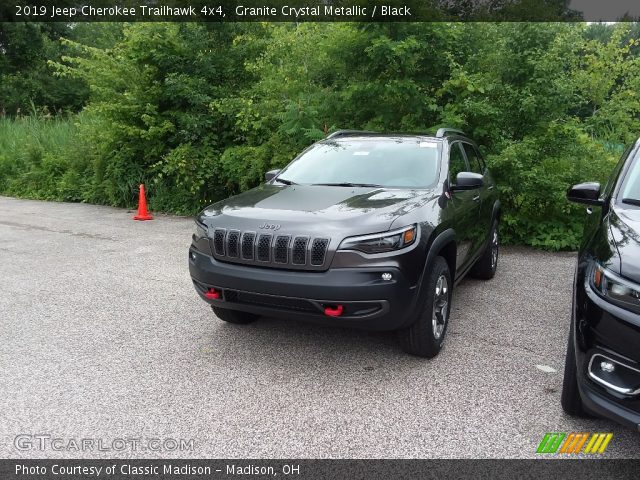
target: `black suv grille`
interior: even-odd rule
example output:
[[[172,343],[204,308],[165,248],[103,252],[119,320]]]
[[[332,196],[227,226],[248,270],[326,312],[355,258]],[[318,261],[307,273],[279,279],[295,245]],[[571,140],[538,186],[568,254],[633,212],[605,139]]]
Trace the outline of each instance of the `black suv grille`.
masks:
[[[268,262],[270,259],[270,250],[272,235],[265,234],[261,234],[259,237],[257,251],[258,260],[264,262]]]
[[[211,242],[211,246],[215,257],[220,260],[246,264],[253,264],[272,267],[319,270],[325,265],[328,247],[330,242],[329,238],[313,238],[303,235],[278,235],[248,231],[231,230],[223,228],[216,228]]]
[[[242,245],[241,250],[243,259],[247,259],[252,260],[254,257],[254,243],[256,234],[253,232],[245,232],[242,236]]]
[[[227,255],[230,257],[238,257],[239,249],[239,245],[240,231],[229,231],[227,237]]]
[[[293,242],[292,255],[292,263],[298,265],[304,265],[306,262],[306,253],[308,241],[308,237],[296,237]]]
[[[274,308],[312,313],[320,313],[318,309],[312,303],[307,300],[295,298],[282,297],[241,291],[225,290],[224,293],[226,301],[230,302],[264,306]]]
[[[325,255],[329,240],[325,238],[318,238],[313,240],[311,251],[311,264],[315,266],[321,265],[324,263]]]
[[[226,231],[225,229],[216,229],[214,233],[214,250],[217,255],[223,256],[225,253],[224,243]]]
[[[275,246],[274,261],[277,263],[287,263],[288,253],[288,248],[290,237],[288,236],[276,236]]]

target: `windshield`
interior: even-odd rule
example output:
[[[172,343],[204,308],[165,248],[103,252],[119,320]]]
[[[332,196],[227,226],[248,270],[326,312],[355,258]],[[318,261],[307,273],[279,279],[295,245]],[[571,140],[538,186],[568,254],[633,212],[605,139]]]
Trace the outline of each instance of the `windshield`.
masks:
[[[621,189],[621,201],[625,204],[629,205],[640,206],[640,162],[637,156],[631,167],[625,176],[624,182]]]
[[[432,186],[438,178],[440,150],[439,143],[432,140],[399,138],[348,139],[340,141],[324,142],[313,146],[285,168],[279,175],[277,181],[301,184],[351,186],[374,186],[402,188],[426,188]]]

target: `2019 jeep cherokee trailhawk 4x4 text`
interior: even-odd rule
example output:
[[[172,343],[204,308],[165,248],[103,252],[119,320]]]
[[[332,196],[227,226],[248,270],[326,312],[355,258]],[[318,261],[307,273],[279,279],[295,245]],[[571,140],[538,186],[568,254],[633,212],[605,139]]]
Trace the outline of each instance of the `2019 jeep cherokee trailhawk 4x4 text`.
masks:
[[[495,274],[498,258],[498,225],[500,206],[492,178],[474,142],[458,130],[440,129],[435,135],[401,134],[382,134],[341,130],[310,146],[281,171],[266,172],[266,184],[207,207],[197,217],[189,255],[189,269],[196,290],[222,320],[233,323],[248,323],[263,314],[375,330],[398,330],[401,345],[408,353],[432,358],[440,351],[447,331],[453,286],[469,272],[487,280]]]

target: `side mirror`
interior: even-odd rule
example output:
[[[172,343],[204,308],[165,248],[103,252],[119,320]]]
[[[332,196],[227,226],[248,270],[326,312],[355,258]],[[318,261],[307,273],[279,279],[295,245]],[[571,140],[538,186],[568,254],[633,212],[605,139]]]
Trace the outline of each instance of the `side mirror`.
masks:
[[[281,169],[276,169],[268,171],[265,174],[265,179],[267,182],[273,179],[274,178],[279,174],[280,170]]]
[[[567,198],[569,201],[591,205],[596,205],[600,206],[604,203],[600,198],[600,191],[601,187],[599,183],[595,182],[588,182],[575,185],[570,188],[567,193]]]
[[[456,177],[456,184],[451,186],[451,190],[470,190],[479,188],[483,186],[484,182],[483,175],[477,173],[471,172],[459,172]]]

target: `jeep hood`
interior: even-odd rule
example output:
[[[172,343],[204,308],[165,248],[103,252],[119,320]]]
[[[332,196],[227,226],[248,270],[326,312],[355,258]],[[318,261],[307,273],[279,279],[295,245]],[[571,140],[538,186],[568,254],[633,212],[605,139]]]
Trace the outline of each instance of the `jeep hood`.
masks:
[[[264,184],[258,187],[214,204],[204,210],[200,215],[200,221],[208,226],[246,230],[261,231],[260,226],[286,234],[318,234],[331,236],[334,231],[342,236],[385,231],[389,229],[394,220],[438,196],[433,190],[412,190],[363,187],[337,187],[331,186],[297,185],[285,186]]]

